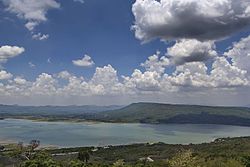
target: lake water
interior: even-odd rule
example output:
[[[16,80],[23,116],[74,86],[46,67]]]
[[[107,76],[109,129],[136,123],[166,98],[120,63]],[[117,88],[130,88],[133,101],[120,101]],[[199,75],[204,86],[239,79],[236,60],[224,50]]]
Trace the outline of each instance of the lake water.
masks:
[[[94,146],[115,145],[136,143],[155,142],[163,142],[171,144],[181,144],[198,143],[209,142],[217,138],[224,137],[229,137],[250,136],[250,127],[233,126],[223,125],[203,125],[179,124],[157,125],[140,124],[98,123],[81,123],[59,122],[39,122],[27,120],[9,119],[0,120],[0,141],[12,141],[16,142],[21,141],[27,143],[32,139],[36,139],[40,140],[42,145],[50,145],[62,147],[89,146]]]

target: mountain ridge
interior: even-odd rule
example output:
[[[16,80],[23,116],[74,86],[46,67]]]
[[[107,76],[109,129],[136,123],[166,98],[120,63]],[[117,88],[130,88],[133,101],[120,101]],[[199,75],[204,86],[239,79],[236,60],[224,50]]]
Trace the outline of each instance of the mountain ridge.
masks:
[[[227,106],[223,107],[213,106],[191,105],[168,104],[158,103],[149,103],[142,102],[138,103],[133,103],[120,109],[113,110],[111,111],[107,111],[101,112],[97,114],[96,120],[99,120],[111,122],[127,122],[136,123],[134,122],[143,123],[195,123],[202,124],[200,123],[209,124],[227,124],[238,125],[250,126],[250,108],[242,107],[229,107]]]

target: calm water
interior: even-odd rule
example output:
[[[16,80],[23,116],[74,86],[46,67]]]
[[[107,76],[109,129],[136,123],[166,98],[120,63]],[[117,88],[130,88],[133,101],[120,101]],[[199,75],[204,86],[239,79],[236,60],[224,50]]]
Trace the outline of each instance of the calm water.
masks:
[[[197,143],[208,142],[220,137],[227,137],[250,136],[250,127],[231,126],[223,125],[183,125],[179,124],[163,125],[130,124],[126,124],[98,123],[94,124],[88,123],[78,123],[56,122],[35,122],[28,120],[5,119],[7,120],[0,120],[0,141],[22,141],[26,143],[33,139],[39,139],[43,145],[52,145],[62,147],[85,146],[98,146],[111,145],[124,144],[148,142],[163,142],[171,144],[180,144]]]

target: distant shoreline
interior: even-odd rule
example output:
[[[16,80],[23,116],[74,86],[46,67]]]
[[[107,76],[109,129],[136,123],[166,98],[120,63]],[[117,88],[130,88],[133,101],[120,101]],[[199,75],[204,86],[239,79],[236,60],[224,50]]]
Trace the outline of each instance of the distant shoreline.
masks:
[[[121,108],[117,107],[95,108],[70,106],[62,107],[54,107],[50,106],[44,107],[36,107],[6,106],[0,106],[0,118],[24,119],[45,122],[67,122],[82,123],[80,122],[89,123],[131,123],[154,124],[202,124],[225,125],[241,126],[250,127],[250,108],[238,107],[220,107],[208,106],[186,105],[160,104],[161,103],[135,103]]]
[[[1,139],[0,137],[0,145],[5,145],[12,144],[16,143],[16,141],[8,139]]]
[[[191,125],[218,125],[233,126],[246,127],[250,127],[250,125],[246,125],[230,124],[226,124],[220,123],[222,124],[214,123],[177,123],[179,122],[173,123],[175,122],[167,123],[161,123],[143,122],[136,122],[114,121],[94,120],[88,119],[90,120],[84,119],[65,118],[48,118],[50,117],[39,118],[27,116],[15,116],[13,117],[9,117],[1,118],[0,121],[2,120],[11,119],[23,120],[27,120],[35,122],[50,122],[73,123],[77,123],[96,124],[106,123],[115,124],[138,124],[157,125],[166,125],[181,124],[186,125],[184,124]]]
[[[67,118],[63,119],[59,119],[43,118],[39,118],[31,117],[21,116],[19,117],[15,116],[13,117],[9,117],[1,118],[0,120],[12,119],[23,120],[28,120],[38,122],[59,122],[74,123],[84,123],[95,124],[102,123],[106,123],[108,122],[96,121],[89,120],[79,119],[69,119]]]

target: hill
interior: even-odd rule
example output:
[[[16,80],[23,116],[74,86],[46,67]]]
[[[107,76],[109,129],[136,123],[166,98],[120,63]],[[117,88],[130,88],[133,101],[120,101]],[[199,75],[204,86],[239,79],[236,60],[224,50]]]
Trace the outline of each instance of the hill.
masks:
[[[216,124],[231,125],[250,126],[250,108],[244,107],[216,107],[210,106],[188,105],[162,104],[158,103],[134,103],[125,107],[117,106],[18,106],[14,105],[10,106],[6,105],[0,105],[0,118],[10,118],[33,119],[43,121],[85,121],[87,120],[92,121],[124,123],[140,123],[163,124],[168,124],[172,123],[181,124]]]
[[[169,104],[147,103],[135,103],[120,109],[109,111],[102,112],[98,113],[94,119],[101,121],[116,122],[130,122],[134,123],[138,122],[143,123],[176,123],[205,124],[214,124],[237,125],[250,126],[250,108],[240,107],[214,107],[210,106],[188,105],[177,105]]]
[[[24,117],[27,118],[31,118],[31,117],[35,119],[38,118],[58,118],[63,119],[70,118],[74,118],[82,117],[82,115],[89,114],[94,114],[100,112],[117,109],[122,108],[122,106],[118,106],[114,105],[112,106],[99,106],[91,105],[77,106],[73,105],[69,106],[29,106],[9,105],[0,105],[0,117],[5,118],[20,118]]]

